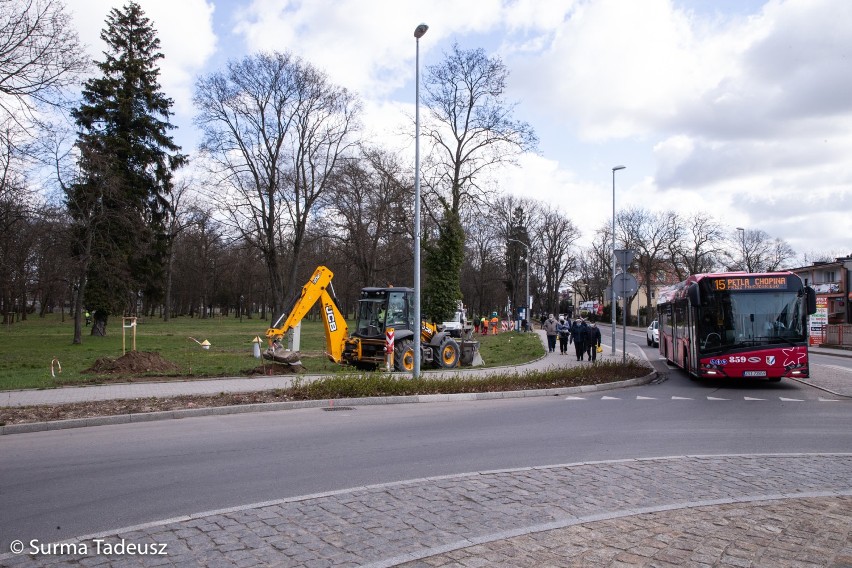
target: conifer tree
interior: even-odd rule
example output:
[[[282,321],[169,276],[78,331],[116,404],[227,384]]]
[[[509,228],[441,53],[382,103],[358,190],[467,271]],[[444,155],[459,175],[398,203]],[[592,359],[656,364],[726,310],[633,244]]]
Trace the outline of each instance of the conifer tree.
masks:
[[[75,251],[80,262],[80,293],[85,309],[92,312],[94,320],[92,334],[104,335],[108,315],[121,315],[132,310],[140,292],[148,299],[156,299],[162,294],[163,272],[167,233],[165,226],[170,214],[168,197],[172,189],[172,172],[187,160],[169,134],[172,100],[160,92],[158,59],[163,58],[154,27],[137,3],[131,1],[121,9],[111,9],[101,36],[107,46],[104,60],[96,63],[101,75],[86,82],[82,94],[82,102],[73,114],[79,130],[78,137],[80,180],[66,189],[67,206],[75,222]]]

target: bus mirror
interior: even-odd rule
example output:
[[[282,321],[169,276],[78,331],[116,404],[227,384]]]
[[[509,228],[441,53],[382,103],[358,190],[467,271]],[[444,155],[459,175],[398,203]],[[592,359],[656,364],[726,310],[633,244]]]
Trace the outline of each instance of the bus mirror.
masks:
[[[817,311],[816,304],[816,294],[814,289],[809,286],[805,286],[805,291],[806,311],[808,315],[813,315]]]
[[[698,285],[692,284],[687,291],[687,296],[691,305],[694,306],[700,306],[700,299]]]

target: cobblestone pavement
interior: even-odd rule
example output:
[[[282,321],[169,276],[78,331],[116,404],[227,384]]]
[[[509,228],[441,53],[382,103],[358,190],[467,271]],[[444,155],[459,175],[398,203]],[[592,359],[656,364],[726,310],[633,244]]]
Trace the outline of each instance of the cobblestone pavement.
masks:
[[[852,497],[798,499],[701,507],[629,516],[526,535],[458,550],[400,565],[404,567],[491,566],[517,567],[568,566],[609,567],[623,566],[672,567],[736,567],[759,566],[774,568],[817,566],[852,566],[852,541],[849,536],[852,525]]]
[[[693,456],[570,464],[422,479],[288,499],[205,513],[87,537],[65,543],[65,548],[39,548],[39,553],[15,555],[0,555],[0,566],[283,566],[507,566],[852,566],[852,454],[795,454],[743,456]],[[155,551],[166,544],[166,555],[104,554],[110,548],[134,546]]]

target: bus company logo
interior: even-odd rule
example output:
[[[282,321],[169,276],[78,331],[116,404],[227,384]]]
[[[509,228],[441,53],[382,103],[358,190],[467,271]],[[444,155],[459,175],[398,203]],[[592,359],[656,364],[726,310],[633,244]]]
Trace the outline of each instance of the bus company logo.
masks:
[[[722,366],[727,364],[727,360],[725,359],[711,359],[710,362],[711,365]]]
[[[775,356],[767,356],[766,359],[766,364],[772,366],[770,365],[774,365],[776,360]]]
[[[758,363],[760,362],[760,358],[758,357],[749,357],[748,360],[749,363]]]

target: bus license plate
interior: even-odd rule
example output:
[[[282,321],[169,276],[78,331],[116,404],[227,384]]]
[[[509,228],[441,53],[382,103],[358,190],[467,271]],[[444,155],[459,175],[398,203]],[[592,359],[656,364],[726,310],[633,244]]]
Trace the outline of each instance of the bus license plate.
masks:
[[[743,376],[746,377],[765,377],[767,373],[765,373],[767,372],[762,370],[752,371],[748,371],[748,370],[743,372]]]

